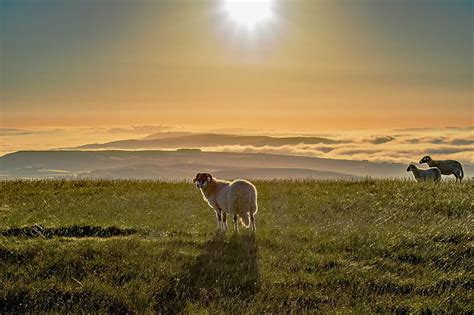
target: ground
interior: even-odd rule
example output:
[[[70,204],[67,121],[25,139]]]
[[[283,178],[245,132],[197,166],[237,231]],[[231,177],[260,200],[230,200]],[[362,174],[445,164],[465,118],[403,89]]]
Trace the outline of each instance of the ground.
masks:
[[[50,311],[93,312],[154,312],[169,313],[222,312],[229,313],[296,312],[465,312],[474,312],[473,237],[472,229],[474,182],[429,184],[418,184],[411,181],[366,179],[361,181],[257,181],[259,210],[256,216],[257,234],[241,227],[240,233],[217,233],[214,215],[192,184],[183,182],[78,180],[0,181],[0,312]]]

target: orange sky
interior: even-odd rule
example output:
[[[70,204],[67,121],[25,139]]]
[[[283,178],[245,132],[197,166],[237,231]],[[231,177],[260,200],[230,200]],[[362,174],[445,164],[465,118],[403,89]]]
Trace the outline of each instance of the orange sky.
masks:
[[[369,1],[354,3],[346,1],[272,1],[273,18],[252,30],[243,29],[230,20],[227,12],[222,12],[221,1],[141,1],[121,3],[70,1],[62,2],[48,1],[6,1],[1,13],[2,56],[1,61],[1,125],[6,127],[159,124],[183,124],[201,126],[285,129],[354,129],[411,127],[474,126],[472,66],[472,1],[418,1],[406,6],[391,2]]]

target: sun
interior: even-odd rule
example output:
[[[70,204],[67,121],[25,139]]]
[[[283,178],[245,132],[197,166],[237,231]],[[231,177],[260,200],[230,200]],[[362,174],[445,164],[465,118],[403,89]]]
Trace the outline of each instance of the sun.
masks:
[[[221,7],[231,21],[241,28],[251,31],[262,25],[267,23],[274,18],[274,14],[273,10],[274,0],[221,0]]]

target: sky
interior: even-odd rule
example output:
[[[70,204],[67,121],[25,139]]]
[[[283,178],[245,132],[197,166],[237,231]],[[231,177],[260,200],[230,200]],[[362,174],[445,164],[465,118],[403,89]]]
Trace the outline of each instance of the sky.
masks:
[[[474,125],[473,100],[473,0],[359,0],[305,1],[262,0],[268,4],[269,15],[252,25],[243,25],[223,0],[101,0],[0,0],[0,35],[1,41],[0,70],[0,125],[5,128],[72,126],[77,127],[88,126],[185,124],[192,129],[239,128],[282,130],[341,130],[425,127],[468,127]]]

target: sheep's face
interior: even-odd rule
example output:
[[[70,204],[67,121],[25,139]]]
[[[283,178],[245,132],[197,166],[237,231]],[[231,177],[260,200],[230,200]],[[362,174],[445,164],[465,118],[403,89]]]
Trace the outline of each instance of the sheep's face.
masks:
[[[430,162],[432,160],[430,156],[424,156],[420,161],[419,163],[421,164]]]
[[[193,181],[196,185],[197,188],[202,189],[206,187],[212,180],[212,175],[208,173],[198,173]]]
[[[409,172],[413,170],[414,166],[413,164],[410,164],[407,169],[407,172]]]

